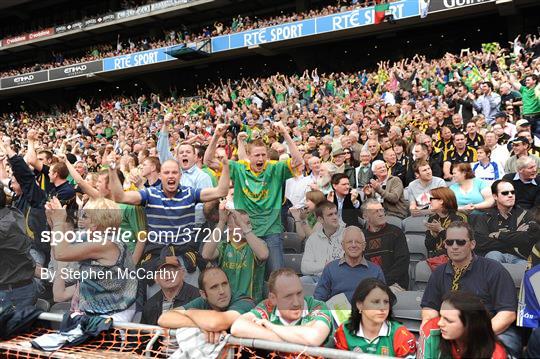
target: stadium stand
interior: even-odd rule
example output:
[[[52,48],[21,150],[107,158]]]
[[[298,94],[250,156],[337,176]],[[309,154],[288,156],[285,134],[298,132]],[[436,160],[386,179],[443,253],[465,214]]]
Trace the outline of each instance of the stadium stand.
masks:
[[[227,357],[315,357],[356,358],[360,349],[368,354],[407,357],[425,344],[421,327],[431,309],[444,318],[434,326],[444,325],[446,305],[426,307],[428,293],[444,296],[436,275],[444,268],[452,293],[474,279],[478,289],[503,298],[500,310],[483,303],[493,316],[503,312],[504,328],[488,322],[483,335],[500,338],[503,355],[489,347],[493,358],[521,357],[502,335],[534,317],[535,282],[531,277],[537,264],[540,233],[540,37],[532,32],[538,4],[525,3],[530,14],[519,15],[489,0],[485,8],[524,17],[524,26],[490,41],[472,39],[461,52],[445,51],[428,58],[420,45],[415,56],[389,56],[372,68],[346,55],[363,29],[348,31],[346,40],[319,34],[322,43],[309,48],[298,38],[272,46],[249,46],[250,58],[231,46],[219,57],[209,50],[205,62],[179,70],[172,64],[168,69],[125,68],[121,79],[99,75],[99,84],[33,92],[31,84],[4,97],[0,81],[0,264],[0,327],[35,307],[44,313],[30,313],[51,325],[36,322],[28,331],[1,336],[0,357],[166,357],[184,350],[217,350]],[[268,16],[236,15],[233,19],[204,21],[186,31],[175,28],[152,40],[134,35],[126,42],[95,45],[96,53],[40,64],[5,63],[2,77],[115,56],[201,41],[267,27],[367,9],[372,23],[388,20],[385,33],[369,27],[377,47],[356,50],[367,54],[393,40],[389,3],[358,1],[314,1],[282,14],[267,4],[261,6]],[[63,347],[53,354],[38,349],[36,338],[66,326],[67,319],[114,324],[83,344]],[[402,26],[443,19],[446,10],[481,17],[472,10],[439,8],[435,0],[424,11],[420,0],[417,15],[401,22]],[[395,226],[405,234],[409,257],[399,253],[385,235]],[[395,282],[397,266],[409,269],[409,286]],[[444,188],[441,196],[425,178],[440,177]],[[350,212],[358,229],[347,229],[344,220]],[[448,227],[466,220],[459,237]],[[414,194],[418,212],[402,200]],[[491,270],[478,276],[478,260]],[[524,297],[512,304],[514,286]],[[320,51],[326,65],[309,55]],[[330,300],[320,300],[322,291],[332,292]],[[198,90],[189,93],[188,76]],[[81,279],[81,273],[106,275]],[[418,34],[423,40],[440,34]],[[117,1],[111,11],[127,6]],[[432,176],[415,172],[420,166]],[[373,202],[379,209],[365,213]],[[185,83],[173,83],[187,73]],[[484,288],[488,280],[499,287]],[[80,241],[67,244],[69,235]],[[35,31],[33,25],[16,29]],[[129,7],[146,5],[140,0]],[[88,51],[75,45],[74,52]],[[391,213],[404,213],[404,220]]]

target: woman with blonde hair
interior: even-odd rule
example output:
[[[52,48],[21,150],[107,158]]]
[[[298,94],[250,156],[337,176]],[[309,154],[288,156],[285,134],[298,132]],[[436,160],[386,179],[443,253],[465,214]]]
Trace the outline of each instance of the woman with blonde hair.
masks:
[[[53,248],[54,257],[57,261],[68,262],[79,262],[77,277],[79,290],[79,310],[89,315],[111,316],[115,321],[130,321],[135,313],[135,303],[137,291],[137,278],[133,275],[124,275],[128,273],[134,274],[135,266],[126,245],[121,239],[120,224],[122,220],[122,214],[119,206],[113,201],[103,198],[92,199],[85,205],[82,215],[82,223],[86,231],[87,241],[73,241],[75,234],[66,221],[66,210],[56,197],[45,204],[47,217],[52,232],[59,232],[63,234]]]

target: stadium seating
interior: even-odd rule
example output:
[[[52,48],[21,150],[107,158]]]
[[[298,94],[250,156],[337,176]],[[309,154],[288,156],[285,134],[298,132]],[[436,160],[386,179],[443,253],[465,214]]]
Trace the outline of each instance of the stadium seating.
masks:
[[[427,258],[427,250],[425,246],[425,236],[417,234],[407,234],[406,237],[409,250],[410,254],[410,258],[411,262],[418,262]]]
[[[285,253],[284,256],[284,267],[290,268],[294,270],[295,270],[296,273],[301,274],[301,268],[302,254],[297,254]]]
[[[36,308],[43,310],[45,312],[49,311],[49,310],[51,306],[49,302],[43,299],[39,298],[38,298],[36,302]]]
[[[414,289],[417,290],[424,290],[431,275],[431,270],[429,266],[426,261],[422,261],[418,262],[415,268]]]
[[[423,294],[423,291],[404,291],[395,293],[397,301],[393,308],[394,317],[404,324],[410,330],[414,332],[419,332],[421,321],[421,309],[420,305]]]
[[[294,253],[299,254],[303,252],[303,242],[300,238],[298,234],[293,232],[285,232],[282,234],[284,254],[285,253]]]
[[[402,227],[405,234],[411,233],[414,234],[425,234],[426,228],[424,222],[428,218],[424,216],[414,217],[416,216],[411,216],[406,218],[402,221]]]
[[[503,267],[509,272],[514,282],[515,285],[518,290],[521,286],[524,275],[524,273],[527,268],[528,267],[524,264],[514,264],[502,263]]]
[[[394,225],[400,228],[402,228],[402,219],[398,217],[392,216],[386,216],[386,222],[390,224]]]
[[[311,284],[303,283],[304,293],[305,296],[313,296],[316,286],[315,284]]]

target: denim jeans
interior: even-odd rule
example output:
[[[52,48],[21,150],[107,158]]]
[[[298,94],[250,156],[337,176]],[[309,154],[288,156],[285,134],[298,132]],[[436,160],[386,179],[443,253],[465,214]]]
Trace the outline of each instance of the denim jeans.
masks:
[[[485,256],[485,258],[488,258],[496,261],[500,263],[515,264],[522,264],[526,265],[527,261],[512,254],[499,252],[500,251],[489,251]]]
[[[527,346],[525,358],[539,358],[540,356],[540,328],[535,328],[529,338],[529,340]]]
[[[506,347],[508,354],[509,354],[516,358],[520,358],[522,349],[521,336],[516,327],[510,326],[507,330],[497,336],[501,343]]]
[[[267,276],[273,271],[281,268],[284,266],[283,249],[283,244],[281,234],[272,234],[260,237],[267,243],[269,254],[266,265],[266,270]]]
[[[304,284],[317,285],[318,281],[319,281],[320,277],[319,275],[305,275],[300,277],[301,282]]]
[[[2,308],[13,305],[17,308],[22,308],[27,306],[31,306],[35,305],[37,298],[36,284],[33,280],[30,284],[20,287],[9,290],[0,290],[0,308]]]

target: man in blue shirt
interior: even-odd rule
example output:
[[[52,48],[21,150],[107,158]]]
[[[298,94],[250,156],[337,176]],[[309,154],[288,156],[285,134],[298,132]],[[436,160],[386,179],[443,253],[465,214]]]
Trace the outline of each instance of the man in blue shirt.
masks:
[[[378,265],[367,261],[364,257],[364,252],[366,245],[365,237],[361,229],[357,227],[351,226],[344,229],[342,244],[344,251],[344,257],[330,262],[326,266],[323,271],[314,293],[315,299],[326,301],[343,292],[351,303],[353,294],[356,288],[361,281],[367,278],[376,278],[386,282],[382,270]]]
[[[154,270],[153,264],[160,255],[161,251],[169,245],[173,245],[178,256],[188,253],[190,255],[181,257],[183,264],[187,271],[186,282],[192,284],[196,283],[196,265],[198,264],[196,259],[199,242],[203,241],[204,233],[195,224],[195,204],[212,201],[226,196],[229,189],[229,168],[227,158],[220,163],[223,167],[221,178],[216,188],[195,189],[191,187],[186,187],[180,184],[181,175],[180,166],[175,160],[166,160],[161,167],[161,185],[157,187],[150,187],[137,191],[123,191],[117,173],[111,169],[115,166],[110,166],[109,177],[111,191],[116,202],[143,206],[146,214],[148,231],[146,239],[145,253],[142,265],[149,270]]]
[[[175,155],[171,153],[170,148],[168,128],[170,121],[172,118],[172,114],[167,114],[164,119],[163,125],[159,134],[157,146],[159,153],[159,158],[162,164],[169,159],[176,159],[180,166],[182,173],[180,183],[182,186],[191,187],[195,189],[213,188],[211,177],[197,166],[197,152],[195,148],[192,144],[186,142],[179,145],[175,151]],[[195,223],[197,227],[201,227],[205,222],[205,218],[203,212],[203,203],[195,205]]]

